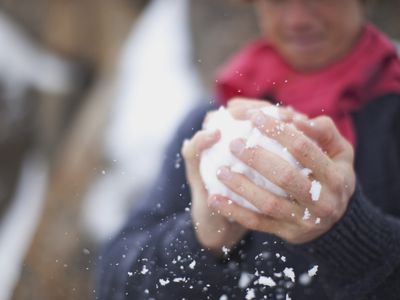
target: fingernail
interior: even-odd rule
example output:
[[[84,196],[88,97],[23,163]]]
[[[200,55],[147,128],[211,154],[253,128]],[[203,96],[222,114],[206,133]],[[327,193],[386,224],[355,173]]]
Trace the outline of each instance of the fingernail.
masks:
[[[230,170],[228,170],[230,169],[226,167],[222,167],[218,169],[217,174],[218,178],[222,179],[223,180],[230,180],[232,176],[232,174]]]
[[[267,120],[267,116],[263,113],[257,113],[259,114],[255,114],[252,118],[252,122],[257,126],[264,126]]]
[[[243,151],[245,148],[245,143],[240,139],[236,139],[230,143],[230,150],[234,153],[238,155],[240,155]]]

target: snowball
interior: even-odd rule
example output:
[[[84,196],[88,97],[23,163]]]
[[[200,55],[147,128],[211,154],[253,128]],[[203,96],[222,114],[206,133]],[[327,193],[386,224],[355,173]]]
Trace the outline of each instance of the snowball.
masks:
[[[288,161],[290,165],[305,175],[310,173],[310,170],[303,168],[297,160],[281,145],[276,141],[262,134],[258,129],[253,127],[252,122],[247,120],[235,120],[225,108],[221,107],[218,111],[211,115],[203,128],[210,131],[220,130],[221,134],[220,140],[210,148],[204,151],[201,156],[200,167],[200,172],[206,188],[210,194],[219,194],[224,196],[247,208],[257,211],[259,210],[242,197],[231,191],[217,178],[217,172],[220,167],[225,166],[230,167],[232,171],[242,173],[259,186],[274,193],[279,196],[287,197],[286,192],[262,176],[252,168],[243,163],[232,154],[229,147],[231,141],[240,138],[247,139],[246,148],[260,146]],[[268,106],[259,111],[278,120],[279,116],[278,108],[274,106]]]

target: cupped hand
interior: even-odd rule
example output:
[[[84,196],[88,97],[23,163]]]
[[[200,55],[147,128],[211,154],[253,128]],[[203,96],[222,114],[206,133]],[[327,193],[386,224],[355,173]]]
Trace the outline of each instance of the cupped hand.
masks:
[[[186,176],[190,187],[192,203],[191,209],[192,219],[198,241],[205,248],[218,255],[222,254],[222,247],[232,248],[243,236],[248,230],[239,224],[229,219],[229,213],[225,216],[221,214],[209,207],[209,203],[214,203],[204,186],[200,173],[199,167],[201,152],[210,147],[218,141],[221,134],[217,131],[212,132],[201,130],[196,133],[191,139],[184,142],[182,149],[182,153],[185,163]]]
[[[265,135],[276,140],[284,147],[305,167],[313,172],[308,176],[293,167],[286,161],[279,156],[260,147],[246,148],[244,140],[236,140],[231,143],[231,150],[233,154],[249,166],[253,168],[266,178],[286,191],[289,197],[280,197],[258,186],[241,174],[233,172],[227,167],[222,167],[218,173],[218,177],[227,187],[253,204],[260,212],[255,212],[240,206],[220,195],[213,196],[211,206],[223,216],[228,217],[234,220],[245,228],[274,234],[287,241],[295,244],[304,243],[315,239],[327,232],[344,214],[355,188],[355,175],[353,167],[354,154],[352,147],[338,131],[332,120],[328,117],[324,116],[309,120],[303,117],[294,118],[295,114],[290,117],[295,126],[291,125],[286,122],[272,118],[260,112],[253,113],[251,119],[254,125]],[[313,200],[311,196],[313,181],[321,184],[321,190],[317,201]]]

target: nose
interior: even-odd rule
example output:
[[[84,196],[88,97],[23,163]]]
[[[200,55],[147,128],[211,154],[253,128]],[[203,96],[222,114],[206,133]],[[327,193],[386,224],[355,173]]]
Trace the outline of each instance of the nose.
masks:
[[[286,28],[293,31],[304,30],[308,29],[315,21],[316,18],[314,9],[310,0],[289,0],[282,15],[282,21]]]

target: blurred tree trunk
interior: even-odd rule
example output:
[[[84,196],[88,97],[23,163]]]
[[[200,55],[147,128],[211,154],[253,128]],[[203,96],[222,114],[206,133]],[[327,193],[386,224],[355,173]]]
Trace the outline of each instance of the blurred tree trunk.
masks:
[[[40,141],[46,148],[50,148],[51,166],[43,213],[24,262],[20,279],[14,292],[13,298],[18,300],[37,299],[43,300],[82,299],[94,298],[93,271],[93,258],[96,254],[90,238],[82,233],[80,218],[83,198],[91,181],[102,169],[102,135],[111,105],[114,80],[115,63],[121,46],[135,19],[140,10],[136,3],[142,5],[143,1],[116,0],[110,1],[84,0],[46,0],[12,1],[0,0],[0,5],[31,31],[31,35],[49,48],[62,54],[94,71],[92,80],[75,99],[55,99],[48,95],[41,95],[39,129],[40,133],[47,132],[47,139]]]

